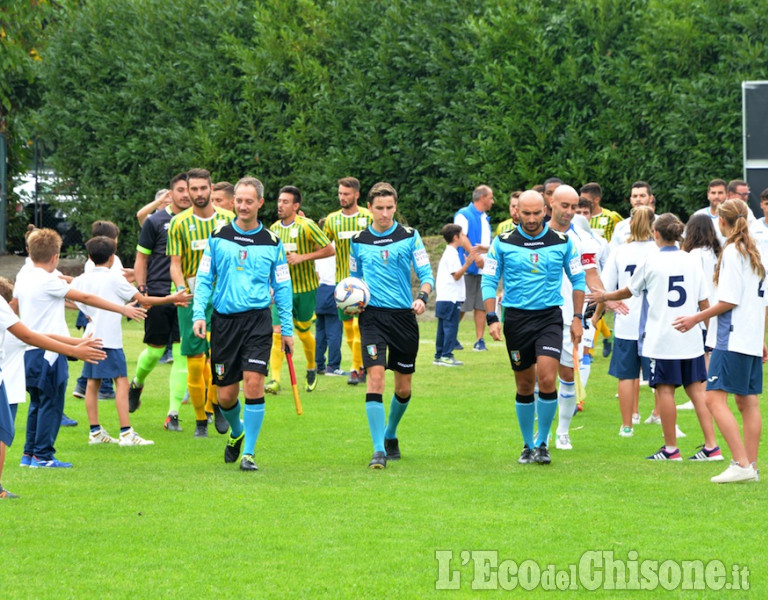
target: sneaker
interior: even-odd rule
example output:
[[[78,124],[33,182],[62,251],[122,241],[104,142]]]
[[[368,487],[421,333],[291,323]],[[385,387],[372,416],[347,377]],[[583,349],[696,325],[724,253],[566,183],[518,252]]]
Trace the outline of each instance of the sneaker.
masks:
[[[350,373],[347,383],[350,385],[357,385],[360,383],[365,382],[365,375],[362,369],[358,371],[353,369]]]
[[[754,461],[751,465],[755,472],[755,481],[759,482],[760,481],[759,470],[755,462]]]
[[[676,406],[677,411],[678,410],[695,410],[695,408],[693,402],[689,400],[689,401],[682,404]]]
[[[118,442],[110,436],[106,430],[103,427],[97,430],[89,432],[89,444],[108,444]]]
[[[68,417],[63,413],[62,414],[61,423],[61,427],[73,427],[78,425],[78,421],[75,420]]]
[[[345,377],[349,377],[350,373],[343,370],[339,368],[334,368],[336,369],[327,369],[325,373],[326,376]]]
[[[235,463],[239,457],[244,438],[244,430],[239,437],[235,438],[230,435],[225,446],[224,459],[225,463]]]
[[[324,368],[316,368],[317,375],[326,375],[326,369]]]
[[[732,460],[728,468],[721,474],[711,478],[711,482],[718,483],[728,483],[754,481],[758,476],[754,468],[750,465],[746,467],[741,467],[737,462]]]
[[[245,454],[242,458],[240,464],[240,470],[245,471],[258,471],[258,467],[255,462],[253,455],[249,454]]]
[[[533,455],[533,461],[539,464],[551,464],[551,459],[550,454],[546,445],[547,444],[542,443],[539,447],[534,450]]]
[[[676,437],[679,438],[684,438],[688,436],[683,432],[682,431],[676,423]]]
[[[464,350],[464,348],[462,344],[457,340],[455,343],[453,350]]]
[[[131,381],[128,394],[129,404],[129,412],[132,413],[136,411],[141,405],[141,401],[140,398],[143,390],[143,386],[136,385],[135,379]]]
[[[698,461],[720,461],[724,460],[722,453],[719,446],[708,450],[703,444],[697,447],[698,452],[689,458],[689,460]]]
[[[556,449],[563,450],[572,450],[572,444],[570,439],[569,434],[563,434],[561,435],[557,435],[556,440]]]
[[[387,460],[397,460],[401,459],[401,455],[399,447],[399,443],[397,438],[389,439],[385,438],[384,443],[385,451]]]
[[[30,464],[30,468],[72,468],[72,463],[60,461],[57,459],[55,457],[49,460],[40,460],[33,456]]]
[[[464,363],[455,359],[454,357],[444,357],[439,358],[439,364],[443,366],[452,367],[463,366]]]
[[[196,438],[208,438],[208,423],[206,419],[202,421],[196,421],[196,426],[194,436]]]
[[[160,359],[158,360],[159,364],[172,364],[174,360],[173,357],[172,349],[168,348],[167,347],[164,353]]]
[[[27,454],[22,454],[22,456],[20,462],[20,467],[30,467],[32,460],[32,456]]]
[[[438,366],[442,366],[441,359],[439,358],[434,358],[433,361],[433,365]]]
[[[165,421],[163,426],[165,430],[170,431],[183,431],[179,423],[179,419],[178,415],[168,415]]]
[[[517,462],[520,464],[529,464],[534,462],[534,452],[526,445],[525,445]]]
[[[306,372],[306,391],[310,392],[316,389],[317,385],[317,369],[308,369]]]
[[[603,345],[602,356],[605,358],[609,357],[611,353],[612,349],[612,342],[608,339],[604,339],[603,341]]]
[[[114,400],[115,398],[115,393],[114,391],[109,393],[102,393],[100,390],[98,393],[98,400],[102,401],[109,400]]]
[[[0,486],[0,499],[10,499],[19,498],[19,496],[15,494],[14,494],[7,490],[1,485]]]
[[[637,425],[641,423],[641,415],[638,413],[634,413],[632,416],[632,423],[633,425]]]
[[[214,424],[217,432],[222,435],[226,434],[229,430],[229,425],[218,404],[213,404],[214,416]]]
[[[622,437],[633,437],[634,433],[634,431],[632,427],[628,426],[624,426],[620,428],[619,435]]]
[[[373,453],[372,458],[368,465],[370,469],[379,470],[385,468],[387,463],[387,458],[386,453],[379,451]]]
[[[486,346],[483,338],[481,338],[477,340],[473,346],[473,350],[476,351],[487,351],[487,347]]]
[[[643,422],[646,424],[654,424],[661,425],[661,421],[660,417],[653,414],[653,413]]]
[[[646,459],[651,460],[663,460],[682,461],[682,458],[679,449],[675,449],[675,451],[671,453],[667,452],[665,446],[663,446],[654,454],[646,457]]]
[[[85,391],[86,391],[84,387],[77,385],[76,385],[72,393],[73,397],[81,399],[85,399]]]
[[[154,445],[154,441],[143,439],[135,432],[133,428],[130,428],[126,431],[121,433],[119,437],[119,446],[123,447],[132,446],[139,446]]]
[[[265,392],[276,395],[279,394],[281,387],[278,382],[274,380],[270,380],[264,387]]]

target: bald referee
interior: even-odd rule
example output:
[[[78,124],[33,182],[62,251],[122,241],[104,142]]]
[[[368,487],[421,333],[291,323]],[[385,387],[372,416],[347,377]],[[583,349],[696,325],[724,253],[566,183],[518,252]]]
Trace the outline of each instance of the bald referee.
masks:
[[[494,312],[498,282],[503,281],[504,336],[517,387],[516,412],[525,446],[518,461],[522,464],[532,463],[549,464],[551,459],[546,442],[557,407],[556,379],[563,341],[563,315],[560,308],[564,300],[560,290],[564,272],[573,285],[573,307],[581,307],[584,301],[585,277],[579,252],[567,235],[550,229],[544,222],[545,212],[544,197],[530,189],[519,197],[520,224],[516,230],[496,236],[487,255],[481,285],[490,333],[494,340],[501,341],[501,325],[499,316]],[[575,348],[580,343],[582,332],[582,315],[575,313],[569,327]],[[534,386],[538,376],[539,398],[534,407]],[[538,412],[538,436],[534,441],[534,420]]]

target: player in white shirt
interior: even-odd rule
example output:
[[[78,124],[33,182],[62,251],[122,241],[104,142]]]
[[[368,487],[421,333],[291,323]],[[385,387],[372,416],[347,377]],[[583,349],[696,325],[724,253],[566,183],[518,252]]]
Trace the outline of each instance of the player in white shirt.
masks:
[[[754,238],[761,253],[764,258],[768,258],[768,224],[766,221],[766,217],[768,217],[768,188],[761,193],[761,199],[760,206],[763,212],[763,216],[750,225],[750,233]]]
[[[102,379],[114,379],[116,387],[116,404],[121,430],[119,441],[120,446],[150,445],[154,442],[142,438],[131,428],[129,415],[127,367],[122,342],[122,315],[112,312],[77,303],[90,320],[85,331],[102,339],[108,359],[97,365],[86,365],[83,373],[87,379],[85,402],[90,425],[89,444],[118,442],[99,425],[98,408],[98,392]],[[192,298],[183,291],[161,298],[143,295],[120,274],[110,270],[114,262],[115,241],[105,236],[90,238],[86,244],[86,249],[95,266],[93,270],[74,279],[71,285],[72,289],[95,295],[107,301],[119,305],[134,300],[146,305],[154,305],[178,302],[184,304]]]
[[[721,203],[726,200],[727,194],[726,189],[727,185],[725,181],[721,179],[714,179],[708,183],[707,194],[708,206],[702,208],[694,212],[692,216],[699,215],[704,215],[709,218],[721,247],[725,242],[725,238],[721,233],[718,226],[718,208]]]
[[[711,319],[707,342],[714,347],[709,367],[706,391],[707,404],[731,452],[732,458],[730,466],[722,473],[710,480],[717,483],[758,480],[757,459],[761,429],[761,419],[758,396],[762,391],[762,362],[768,354],[764,341],[766,316],[765,268],[755,242],[749,234],[747,205],[741,200],[726,200],[719,208],[719,227],[727,239],[717,266],[715,277],[717,303],[709,309],[688,317],[677,318],[674,326],[681,331],[689,331],[704,319]],[[733,392],[743,423],[743,441],[740,434],[738,423],[728,407],[726,397]]]
[[[676,425],[675,388],[682,386],[694,404],[704,436],[706,448],[716,448],[713,422],[704,402],[704,383],[706,376],[703,339],[700,330],[676,331],[671,327],[676,318],[698,308],[704,311],[709,305],[703,271],[695,259],[677,247],[684,229],[682,222],[673,214],[665,213],[654,221],[654,239],[660,251],[648,255],[644,264],[636,268],[627,287],[604,295],[602,299],[624,299],[631,295],[642,296],[642,303],[639,330],[639,346],[641,355],[651,359],[650,385],[655,389],[657,406],[660,413],[665,443],[655,454],[646,457],[651,460],[682,460],[676,441]],[[714,450],[706,460],[717,460]],[[599,294],[594,294],[594,300],[600,300]]]
[[[650,184],[644,181],[637,181],[632,184],[631,189],[630,198],[629,198],[632,209],[638,206],[650,206],[655,212],[655,197],[653,196]],[[631,216],[615,225],[611,239],[610,246],[612,252],[621,245],[625,243],[630,233],[630,226]]]
[[[618,385],[619,402],[622,424],[619,435],[623,437],[630,437],[634,434],[633,425],[640,422],[640,416],[638,412],[639,374],[642,367],[646,380],[649,376],[649,360],[641,358],[638,343],[641,307],[642,302],[640,297],[632,296],[625,301],[629,311],[625,314],[617,312],[614,317],[614,346],[608,372],[619,380]],[[631,231],[627,243],[620,245],[609,257],[601,277],[607,291],[614,291],[628,286],[631,278],[638,268],[644,265],[648,256],[658,251],[658,246],[654,243],[652,226],[654,218],[653,210],[649,207],[644,206],[634,209]]]

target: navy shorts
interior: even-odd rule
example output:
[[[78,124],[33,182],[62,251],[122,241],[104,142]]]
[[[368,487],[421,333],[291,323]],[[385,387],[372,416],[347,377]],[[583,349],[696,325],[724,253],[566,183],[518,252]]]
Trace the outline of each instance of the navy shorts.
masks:
[[[649,380],[650,376],[650,359],[639,356],[639,342],[636,340],[627,340],[619,338],[615,338],[608,373],[620,380],[629,380],[638,379],[641,372],[644,380]]]
[[[405,374],[415,373],[415,363],[419,346],[419,330],[415,314],[411,309],[389,309],[368,306],[359,316],[363,365],[367,368],[374,366],[383,366],[387,369]]]
[[[82,375],[88,379],[114,379],[120,377],[127,377],[127,365],[125,355],[123,349],[103,348],[107,358],[97,364],[84,363]]]
[[[763,385],[762,358],[758,356],[748,355],[736,352],[720,350],[716,348],[711,355],[706,388],[708,390],[721,390],[726,392],[744,396],[761,394]]]
[[[210,359],[213,383],[219,386],[225,386],[237,383],[243,379],[243,372],[248,371],[266,374],[268,370],[268,363],[272,346],[272,324],[270,307],[232,314],[224,314],[214,311],[211,320],[211,355]]]
[[[707,377],[706,365],[703,353],[701,356],[690,359],[651,359],[651,365],[649,383],[650,388],[654,388],[658,385],[671,385],[675,387],[686,387],[693,383],[706,381]]]
[[[539,310],[526,310],[511,308],[505,308],[503,329],[507,349],[513,371],[522,371],[531,367],[535,363],[538,356],[551,356],[559,361],[562,352],[563,334],[563,320],[560,306]]]

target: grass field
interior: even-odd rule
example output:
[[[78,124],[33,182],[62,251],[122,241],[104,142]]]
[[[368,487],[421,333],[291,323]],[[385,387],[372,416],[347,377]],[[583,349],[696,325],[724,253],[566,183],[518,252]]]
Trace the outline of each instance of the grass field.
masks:
[[[211,429],[211,439],[193,439],[194,419],[191,406],[182,406],[183,433],[163,432],[169,367],[160,365],[147,381],[141,409],[132,416],[135,429],[157,445],[143,448],[90,447],[84,404],[68,395],[65,411],[81,425],[60,430],[56,455],[76,465],[68,470],[19,469],[27,406],[19,410],[17,439],[10,451],[2,483],[22,499],[0,502],[0,538],[3,548],[0,584],[1,598],[378,598],[483,597],[504,594],[519,598],[566,597],[768,597],[762,538],[766,506],[765,483],[717,486],[708,480],[728,463],[653,463],[642,459],[663,444],[659,425],[638,425],[634,439],[621,439],[614,380],[607,375],[607,361],[599,357],[594,367],[585,410],[572,423],[573,452],[552,450],[552,466],[516,464],[522,444],[514,412],[514,382],[502,343],[490,342],[488,352],[459,351],[463,369],[432,366],[435,322],[424,322],[412,403],[399,429],[403,459],[378,472],[366,468],[372,449],[363,406],[364,390],[338,378],[321,378],[316,392],[302,394],[304,416],[296,416],[290,391],[267,399],[267,414],[257,448],[258,473],[243,473],[223,461],[224,438]],[[631,569],[643,561],[723,561],[723,578],[710,571],[709,587],[732,586],[732,568],[749,567],[748,590],[671,590],[649,581],[653,591],[585,590],[607,570],[604,564],[587,573],[588,560],[600,551],[611,552]],[[510,561],[523,565],[522,575],[548,568],[571,573],[580,566],[576,590],[557,593],[540,587],[504,591]],[[689,436],[678,443],[688,457],[702,441],[693,411],[680,411],[678,424]],[[130,323],[125,326],[126,356],[138,356],[142,326]],[[498,581],[484,575],[481,551],[489,551],[503,563]],[[101,422],[114,436],[119,430],[112,402],[100,402]],[[652,406],[651,392],[643,388],[640,411],[645,419]],[[462,323],[460,339],[471,349],[471,323]],[[675,576],[675,564],[664,563],[660,574]],[[472,589],[487,579],[497,592]],[[70,390],[81,365],[71,364]],[[304,357],[297,351],[297,370],[303,373]],[[435,589],[459,584],[456,591]]]

